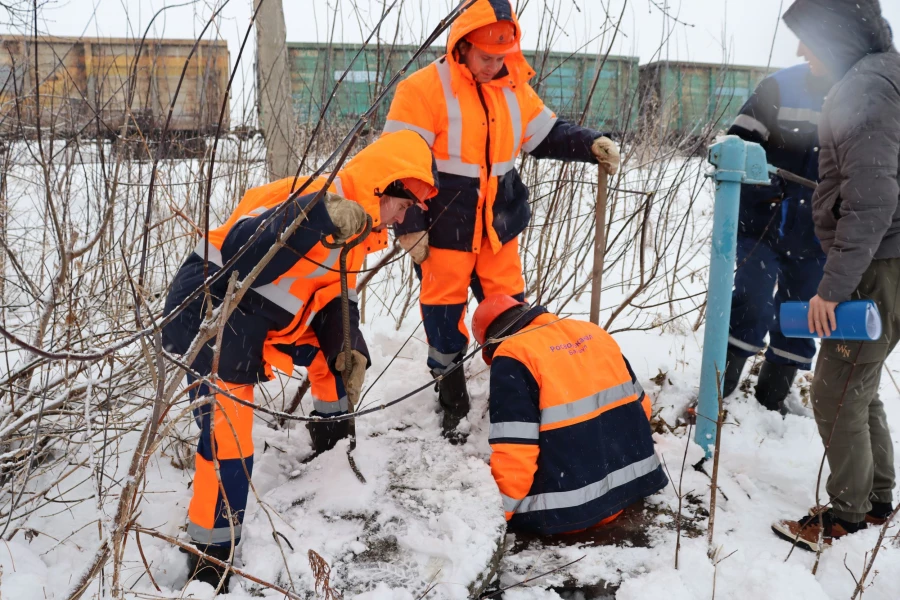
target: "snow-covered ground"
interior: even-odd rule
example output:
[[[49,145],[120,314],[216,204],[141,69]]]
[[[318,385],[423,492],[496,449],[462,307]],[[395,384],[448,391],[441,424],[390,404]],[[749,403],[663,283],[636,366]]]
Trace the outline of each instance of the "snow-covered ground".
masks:
[[[583,557],[578,563],[503,593],[512,600],[561,598],[561,588],[584,588],[583,598],[602,597],[601,581],[621,600],[703,600],[716,598],[849,599],[879,534],[874,529],[849,536],[824,553],[815,576],[811,572],[816,556],[800,550],[793,551],[768,528],[775,519],[802,516],[814,502],[816,477],[823,447],[799,386],[793,390],[787,418],[763,410],[749,393],[739,392],[727,400],[728,422],[722,437],[715,543],[721,547],[716,567],[707,556],[705,509],[709,502],[710,477],[691,468],[703,455],[678,420],[697,395],[703,328],[693,331],[696,312],[668,323],[673,310],[661,304],[658,308],[627,309],[611,328],[665,324],[645,331],[624,331],[614,334],[654,402],[660,423],[655,440],[674,482],[647,502],[649,548],[635,543],[591,548],[582,544],[535,547],[501,559],[500,585],[509,586]],[[369,483],[356,482],[341,447],[304,465],[310,451],[309,435],[299,422],[278,429],[269,416],[258,415],[254,435],[256,451],[252,492],[236,566],[265,580],[296,589],[302,597],[315,597],[307,553],[313,549],[331,565],[334,589],[369,600],[414,600],[430,589],[427,598],[466,598],[468,587],[493,556],[503,513],[488,467],[488,370],[478,355],[466,365],[473,405],[468,419],[469,441],[460,449],[441,441],[435,391],[430,387],[397,406],[358,419],[356,459]],[[102,538],[115,498],[100,513],[91,499],[95,485],[89,477],[72,477],[49,493],[59,499],[16,523],[17,532],[0,547],[0,599],[63,599]],[[364,332],[374,359],[362,408],[382,404],[428,382],[425,338],[413,306],[397,329],[395,312],[379,309],[374,295],[369,298]],[[210,598],[213,589],[196,581],[184,588],[186,556],[165,542],[145,535],[139,540],[153,580],[148,576],[133,536],[125,549],[124,586],[131,598]],[[165,446],[151,461],[137,523],[166,535],[183,538],[192,471],[180,468],[174,444]],[[708,222],[710,202],[707,187],[689,214],[694,237],[665,247],[663,274],[675,255],[688,256],[680,277],[663,278],[661,289],[676,288],[675,315],[702,302],[704,253],[696,244]],[[900,596],[900,544],[895,536],[882,547],[864,593],[866,599],[895,600]],[[637,251],[632,261],[607,274],[603,318],[607,317],[629,293]],[[256,401],[280,409],[299,384],[300,372],[262,385]],[[881,391],[895,439],[900,439],[900,391],[884,376]],[[284,596],[236,576],[228,600]],[[675,570],[676,533],[673,524],[679,484],[687,496],[683,510],[686,526]],[[663,206],[655,207],[649,228],[648,254],[662,238]],[[561,314],[581,316],[589,312],[584,294],[567,302]],[[103,487],[117,486],[128,465],[124,457],[105,475]],[[110,598],[109,578],[97,579],[84,597]],[[390,293],[402,274],[395,268],[374,292]],[[590,198],[582,198],[580,214],[590,223]],[[669,214],[669,227],[688,227],[678,214]],[[900,373],[900,354],[887,361],[892,373]],[[651,305],[660,285],[637,299]],[[36,491],[49,483],[49,475],[29,482]],[[126,451],[135,442],[132,435],[121,444]],[[183,419],[183,432],[192,432],[190,419]],[[551,310],[563,304],[563,295],[550,303]],[[583,267],[577,273],[583,282],[590,269]],[[538,209],[534,223],[547,216]],[[301,411],[312,410],[307,397]]]

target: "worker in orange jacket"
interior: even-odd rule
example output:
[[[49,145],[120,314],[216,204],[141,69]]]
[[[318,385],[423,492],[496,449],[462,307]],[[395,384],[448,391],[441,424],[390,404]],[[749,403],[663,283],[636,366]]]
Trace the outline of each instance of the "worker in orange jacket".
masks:
[[[429,346],[427,363],[434,377],[445,374],[438,386],[445,433],[453,443],[464,440],[456,428],[470,408],[463,369],[450,369],[460,359],[469,341],[464,319],[470,285],[478,301],[486,294],[503,293],[524,299],[524,283],[517,239],[530,220],[529,192],[514,166],[522,150],[537,158],[604,163],[611,175],[617,171],[619,158],[615,144],[601,133],[560,120],[540,99],[528,82],[535,74],[520,50],[521,30],[509,0],[477,0],[459,16],[450,29],[446,55],[399,84],[383,131],[414,130],[422,135],[435,152],[442,188],[426,212],[413,208],[395,231],[401,246],[411,254],[421,280],[420,304]]]
[[[406,209],[433,196],[437,190],[436,165],[429,147],[416,132],[400,132],[384,137],[358,153],[338,173],[325,196],[310,209],[310,203],[327,182],[325,176],[311,181],[302,196],[284,206],[292,192],[308,180],[287,178],[248,191],[226,222],[203,238],[176,275],[166,302],[166,315],[174,311],[210,276],[219,273],[238,251],[249,244],[240,258],[227,269],[246,277],[301,212],[306,211],[306,219],[271,261],[264,267],[223,328],[217,372],[213,373],[214,341],[208,342],[190,367],[242,403],[203,384],[193,390],[192,397],[213,396],[213,402],[194,412],[201,429],[187,533],[198,548],[224,561],[240,539],[254,452],[252,436],[254,384],[273,378],[272,367],[290,375],[296,365],[308,368],[315,416],[328,417],[344,414],[358,400],[370,356],[358,326],[359,320],[355,291],[356,275],[367,253],[387,246],[386,227],[403,221]],[[328,249],[322,242],[348,240],[363,231],[368,214],[374,224],[372,235],[349,252],[347,263],[350,292],[352,364],[347,382],[340,376],[345,366],[339,257],[340,249]],[[188,351],[206,314],[206,294],[200,294],[162,330],[166,350],[180,354]],[[315,453],[328,450],[349,433],[349,420],[308,423]],[[217,586],[224,570],[191,554],[193,577]],[[222,303],[230,273],[226,272],[209,287],[214,307]]]
[[[629,505],[664,488],[668,482],[654,449],[650,425],[650,402],[612,336],[595,324],[573,319],[561,319],[539,306],[532,307],[508,295],[488,295],[473,314],[472,327],[477,342],[484,345],[483,358],[490,367],[490,418],[491,470],[500,491],[510,527],[539,534],[571,532],[608,523]]]

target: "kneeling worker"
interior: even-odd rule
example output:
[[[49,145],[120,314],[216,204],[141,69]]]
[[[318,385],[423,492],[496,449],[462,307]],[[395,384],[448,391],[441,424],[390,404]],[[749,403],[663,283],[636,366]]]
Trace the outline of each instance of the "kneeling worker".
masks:
[[[315,410],[310,414],[325,417],[344,414],[359,395],[369,361],[367,347],[358,326],[359,318],[354,289],[366,253],[386,246],[386,226],[402,221],[407,208],[436,194],[436,166],[430,149],[418,134],[406,131],[385,136],[358,153],[339,173],[323,198],[310,208],[310,203],[326,183],[324,176],[311,182],[305,193],[284,207],[293,192],[307,180],[287,178],[248,191],[223,226],[211,231],[177,272],[166,302],[166,315],[171,313],[210,276],[219,272],[242,247],[251,244],[231,268],[246,277],[301,212],[307,211],[306,219],[260,273],[224,326],[217,372],[213,372],[214,340],[207,343],[190,367],[200,375],[213,377],[217,387],[248,403],[253,403],[253,384],[273,378],[272,367],[289,374],[297,366],[307,366]],[[215,558],[226,561],[240,538],[253,464],[253,408],[218,392],[212,403],[196,411],[196,419],[201,428],[187,532],[196,547]],[[339,256],[341,251],[324,246],[331,235],[337,243],[353,238],[365,228],[367,215],[373,219],[374,232],[348,253],[347,262],[350,292],[352,364],[348,381],[342,380],[344,349]],[[196,336],[207,310],[203,293],[185,307],[162,331],[166,350],[184,355]],[[313,448],[316,453],[328,450],[349,433],[348,421],[309,422]],[[190,553],[192,577],[217,586],[225,570]],[[220,305],[227,290],[228,272],[209,286],[214,307]],[[213,395],[204,384],[192,396]],[[267,224],[277,209],[284,212]]]
[[[664,488],[669,482],[655,453],[649,421],[651,404],[613,338],[598,325],[574,319],[561,319],[539,306],[532,307],[506,295],[488,295],[473,314],[472,327],[476,341],[501,340],[483,347],[484,361],[490,365],[490,419],[491,469],[502,496],[507,520],[512,528],[542,534],[570,532],[608,523],[617,517],[625,507]]]

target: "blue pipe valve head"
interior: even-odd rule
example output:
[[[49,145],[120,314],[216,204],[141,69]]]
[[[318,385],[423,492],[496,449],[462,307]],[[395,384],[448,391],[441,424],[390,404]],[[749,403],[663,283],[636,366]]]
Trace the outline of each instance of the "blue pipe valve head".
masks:
[[[710,175],[717,181],[727,181],[755,185],[767,185],[771,184],[765,150],[758,144],[745,142],[736,136],[725,136],[709,148],[709,156],[708,161],[717,169]]]

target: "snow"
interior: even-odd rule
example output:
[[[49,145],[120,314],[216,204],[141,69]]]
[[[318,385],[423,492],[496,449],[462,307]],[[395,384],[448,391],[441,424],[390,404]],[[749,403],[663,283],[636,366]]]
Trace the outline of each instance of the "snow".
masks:
[[[811,573],[816,556],[790,547],[768,528],[775,519],[800,517],[814,504],[816,476],[822,457],[822,445],[804,395],[809,378],[803,378],[791,393],[787,417],[765,411],[748,392],[739,391],[726,401],[728,420],[722,438],[715,544],[721,547],[717,566],[707,556],[706,533],[710,478],[692,467],[703,455],[680,420],[698,392],[703,328],[692,330],[696,312],[670,322],[670,308],[627,309],[611,329],[650,326],[647,331],[620,331],[614,334],[652,400],[659,424],[654,440],[674,482],[645,503],[648,542],[597,547],[556,542],[505,555],[500,565],[500,585],[512,585],[579,559],[577,563],[503,593],[507,600],[612,597],[622,600],[705,600],[714,597],[824,600],[849,598],[880,533],[874,528],[845,538],[823,553],[816,575]],[[332,568],[332,584],[348,598],[371,600],[413,600],[434,584],[428,600],[463,598],[491,560],[502,524],[501,500],[488,470],[488,367],[476,356],[465,366],[473,405],[464,426],[470,434],[467,445],[457,448],[442,441],[435,392],[430,386],[401,404],[358,419],[355,459],[369,483],[360,485],[347,464],[345,444],[305,465],[311,450],[307,430],[298,422],[279,429],[270,417],[258,415],[254,431],[255,455],[253,486],[236,566],[262,579],[297,589],[302,597],[315,597],[307,552],[315,549]],[[85,467],[48,493],[60,499],[14,523],[0,552],[0,599],[62,599],[99,544],[104,522],[114,511],[115,493],[99,513],[94,501],[97,483]],[[414,304],[402,314],[379,305],[374,291],[389,301],[408,274],[394,268],[372,289],[364,331],[373,359],[362,408],[380,405],[431,380],[424,363],[427,347]],[[176,467],[176,450],[191,456],[190,445],[172,440],[150,460],[138,524],[183,540],[192,471]],[[132,535],[124,551],[123,582],[127,597],[211,598],[212,587],[186,580],[185,555],[161,540],[142,535],[142,549],[160,593],[148,578]],[[667,246],[667,261],[678,251],[686,255],[676,294],[688,298],[704,289],[704,232],[709,220],[708,184],[690,215],[695,237]],[[891,529],[867,583],[865,600],[897,600],[900,581],[899,524]],[[629,295],[633,274],[625,264],[605,278],[603,318]],[[299,372],[261,385],[256,402],[280,410],[298,386]],[[105,490],[122,484],[137,436],[128,434],[100,483]],[[896,447],[900,437],[900,392],[886,376],[880,385]],[[235,575],[227,600],[284,597]],[[685,492],[679,568],[675,569],[677,486]],[[562,314],[584,319],[588,310],[586,293],[566,303]],[[548,308],[555,311],[590,273],[586,267]],[[97,579],[84,597],[111,598],[108,573],[102,585]],[[33,477],[28,490],[45,490],[58,473]],[[84,444],[75,447],[68,468],[91,458]],[[183,419],[178,433],[191,443],[197,431],[190,419]],[[702,296],[680,302],[675,312],[701,304]],[[637,300],[654,305],[658,291],[654,287]],[[899,354],[886,363],[891,372],[900,373]],[[590,216],[589,197],[575,213]],[[543,222],[547,216],[537,206],[533,222]],[[563,282],[568,272],[561,268],[550,275]],[[511,534],[504,542],[509,550],[516,540]],[[300,411],[312,410],[308,395]],[[173,252],[169,259],[176,262],[184,255]],[[681,224],[678,213],[667,222]],[[663,219],[654,211],[653,224]]]

